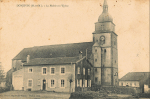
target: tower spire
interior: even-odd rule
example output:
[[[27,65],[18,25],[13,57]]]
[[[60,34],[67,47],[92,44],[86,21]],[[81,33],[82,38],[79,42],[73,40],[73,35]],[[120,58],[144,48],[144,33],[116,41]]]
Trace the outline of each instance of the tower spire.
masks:
[[[104,0],[103,7],[103,13],[109,12],[108,11],[108,7],[107,0]]]

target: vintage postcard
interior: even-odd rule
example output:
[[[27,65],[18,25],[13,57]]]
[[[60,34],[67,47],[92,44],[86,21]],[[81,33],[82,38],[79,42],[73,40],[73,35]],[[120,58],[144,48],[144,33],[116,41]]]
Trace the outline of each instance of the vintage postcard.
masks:
[[[0,99],[75,99],[100,99],[107,98],[109,99],[114,98],[118,99],[125,98],[150,98],[150,86],[149,55],[149,0],[74,0],[12,0],[14,1],[6,0],[0,0],[0,68]]]

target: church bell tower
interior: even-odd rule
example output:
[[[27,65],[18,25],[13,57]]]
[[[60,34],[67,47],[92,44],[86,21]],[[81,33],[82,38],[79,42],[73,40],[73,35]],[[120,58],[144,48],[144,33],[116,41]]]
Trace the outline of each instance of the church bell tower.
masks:
[[[108,12],[108,5],[106,0],[104,0],[103,7],[103,11],[101,15],[99,16],[98,20],[99,21],[95,23],[95,31],[93,33],[93,40],[94,46],[93,44],[92,52],[94,60],[94,84],[98,85],[107,86],[117,86],[118,84],[118,57],[117,40],[117,34],[115,32],[115,24],[113,22],[113,18],[111,16]]]

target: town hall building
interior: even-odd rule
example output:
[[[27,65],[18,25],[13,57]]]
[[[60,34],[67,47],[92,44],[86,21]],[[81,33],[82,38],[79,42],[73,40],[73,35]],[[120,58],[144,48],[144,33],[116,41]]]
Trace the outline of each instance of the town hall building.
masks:
[[[109,13],[108,12],[108,5],[106,0],[104,0],[103,8],[103,12],[102,13],[99,17],[97,22],[95,24],[95,30],[93,33],[93,42],[74,43],[70,44],[51,45],[43,46],[39,46],[27,48],[25,48],[17,55],[12,59],[12,66],[13,70],[12,79],[12,84],[14,88],[14,90],[32,90],[30,91],[38,90],[42,90],[62,92],[70,92],[79,91],[90,90],[90,89],[92,85],[107,86],[117,86],[118,84],[118,60],[117,39],[117,35],[115,32],[115,24],[113,23],[113,19]]]

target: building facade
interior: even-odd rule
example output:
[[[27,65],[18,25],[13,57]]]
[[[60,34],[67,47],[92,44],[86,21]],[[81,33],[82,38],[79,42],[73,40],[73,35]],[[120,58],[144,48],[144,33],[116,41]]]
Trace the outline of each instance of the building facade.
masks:
[[[149,81],[150,77],[149,79],[150,75],[150,72],[130,72],[128,73],[120,79],[119,80],[119,86],[130,87],[136,88],[134,89],[137,90],[137,93],[143,93],[149,90],[149,87],[148,89],[146,85],[148,85]]]
[[[84,90],[82,89],[83,87],[85,91],[86,90],[91,87],[91,65],[87,62],[86,57],[60,57],[58,58],[37,58],[29,60],[27,59],[30,62],[25,63],[23,66],[23,68],[13,73],[13,84],[14,90],[33,90],[31,91],[42,90],[52,91],[63,92],[73,92],[76,90]]]
[[[12,59],[12,67],[14,71],[12,76],[13,80],[12,82],[15,90],[38,90],[61,91],[69,92],[75,91],[88,90],[92,86],[90,85],[111,86],[117,86],[118,84],[118,60],[117,39],[117,35],[115,32],[115,25],[113,22],[113,18],[109,15],[107,2],[108,1],[104,0],[103,8],[103,12],[102,13],[99,17],[97,22],[95,24],[95,30],[93,33],[93,42],[88,42],[68,44],[55,45],[43,46],[32,47],[23,49],[21,52]],[[16,84],[19,80],[21,82],[19,86]],[[62,73],[63,70],[66,73]],[[69,78],[73,78],[70,81]]]

